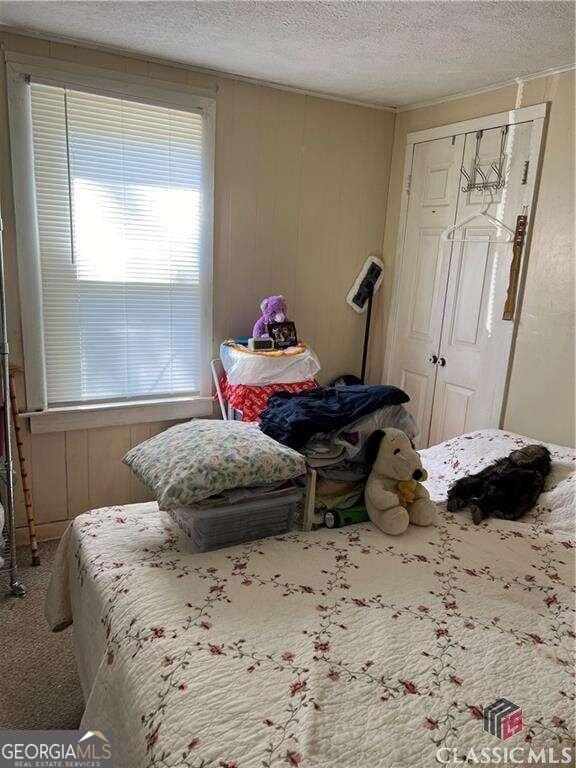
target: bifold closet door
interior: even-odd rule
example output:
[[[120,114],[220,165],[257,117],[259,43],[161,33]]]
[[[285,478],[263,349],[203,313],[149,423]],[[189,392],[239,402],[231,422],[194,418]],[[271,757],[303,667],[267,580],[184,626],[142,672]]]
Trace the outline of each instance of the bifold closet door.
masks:
[[[462,433],[499,424],[504,382],[499,374],[503,354],[508,360],[514,323],[502,319],[512,256],[512,243],[496,241],[505,238],[505,233],[485,219],[476,218],[453,235],[467,242],[454,242],[452,247],[433,403],[429,444],[436,444]],[[480,166],[487,174],[492,163],[498,162],[502,138],[505,142],[506,166],[506,185],[493,193],[493,201],[487,212],[513,229],[526,201],[527,173],[533,123],[528,122],[484,131],[481,139]],[[459,190],[456,221],[461,221],[485,208],[491,199],[490,194],[476,191],[466,192]],[[464,153],[464,167],[469,169],[476,150],[476,133],[466,134]]]
[[[462,135],[416,144],[414,149],[402,271],[400,276],[397,330],[392,359],[392,382],[406,391],[410,397],[409,409],[420,427],[419,446],[426,447],[429,441],[429,429],[438,365],[441,333],[448,278],[450,257],[450,245],[442,242],[441,233],[455,221],[464,139]]]

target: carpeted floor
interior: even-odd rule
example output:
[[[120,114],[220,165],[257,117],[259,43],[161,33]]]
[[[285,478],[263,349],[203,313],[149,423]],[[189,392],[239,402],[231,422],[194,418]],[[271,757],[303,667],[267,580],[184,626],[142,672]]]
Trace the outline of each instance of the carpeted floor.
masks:
[[[27,596],[21,599],[9,596],[5,579],[0,585],[0,729],[77,729],[83,710],[83,700],[74,657],[71,628],[56,634],[50,632],[44,617],[43,603],[57,542],[47,542],[40,545],[41,566],[31,567],[28,548],[21,548],[18,553],[21,580],[28,590]]]

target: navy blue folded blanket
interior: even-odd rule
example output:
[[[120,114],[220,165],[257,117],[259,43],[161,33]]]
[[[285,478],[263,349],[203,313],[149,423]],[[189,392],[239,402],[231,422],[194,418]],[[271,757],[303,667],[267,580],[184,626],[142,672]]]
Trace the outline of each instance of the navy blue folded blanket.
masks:
[[[337,430],[383,407],[402,404],[409,401],[408,395],[400,389],[393,386],[383,385],[372,386],[366,385],[353,385],[342,387],[320,387],[297,393],[279,392],[269,398],[267,407],[261,416],[260,429],[267,435],[287,446],[297,449],[302,448],[314,434]]]

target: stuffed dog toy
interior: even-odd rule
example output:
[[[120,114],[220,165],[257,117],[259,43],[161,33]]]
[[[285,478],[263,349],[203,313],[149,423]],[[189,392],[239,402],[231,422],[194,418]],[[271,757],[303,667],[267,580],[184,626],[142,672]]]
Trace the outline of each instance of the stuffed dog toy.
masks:
[[[414,450],[410,441],[405,433],[397,429],[389,428],[384,431],[380,430],[374,431],[366,443],[366,461],[371,470],[365,489],[365,502],[368,514],[375,525],[387,534],[398,535],[405,531],[410,523],[421,526],[430,526],[435,521],[435,507],[421,481],[428,477],[422,466],[419,454]]]

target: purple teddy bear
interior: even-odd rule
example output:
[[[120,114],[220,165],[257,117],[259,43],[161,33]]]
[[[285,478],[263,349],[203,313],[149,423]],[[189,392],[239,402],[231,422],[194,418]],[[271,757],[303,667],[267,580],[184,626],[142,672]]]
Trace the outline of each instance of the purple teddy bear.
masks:
[[[252,335],[254,339],[268,338],[267,324],[275,322],[287,322],[287,306],[285,298],[280,295],[267,297],[262,301],[260,306],[262,315],[256,322],[254,326]]]

